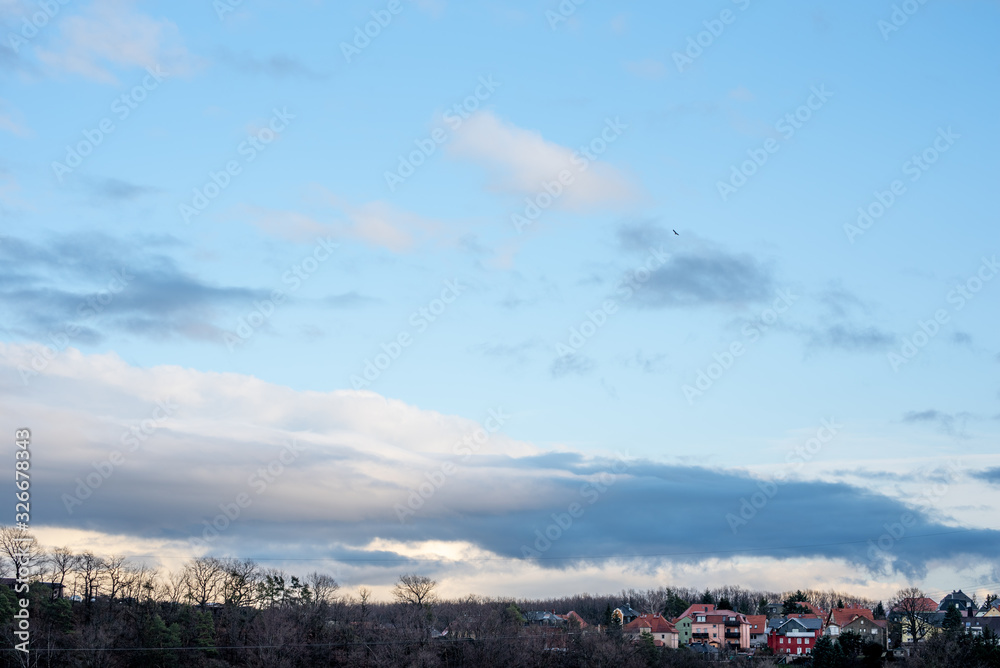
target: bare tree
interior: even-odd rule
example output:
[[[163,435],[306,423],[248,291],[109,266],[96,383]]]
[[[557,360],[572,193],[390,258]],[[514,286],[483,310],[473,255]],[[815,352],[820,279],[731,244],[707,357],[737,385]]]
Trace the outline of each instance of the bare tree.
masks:
[[[422,606],[433,602],[437,599],[434,590],[438,584],[429,577],[412,574],[405,574],[400,576],[392,592],[398,602]]]
[[[0,548],[5,556],[9,559],[13,569],[13,577],[17,578],[22,567],[27,567],[26,574],[30,573],[30,569],[39,563],[40,551],[36,545],[34,538],[28,530],[10,526],[2,526],[0,530]]]
[[[923,639],[932,627],[927,620],[927,616],[935,611],[935,607],[926,597],[923,591],[916,587],[908,587],[899,590],[896,595],[890,608],[890,619],[898,622],[901,626],[903,637],[909,636],[912,642],[916,643]]]
[[[222,597],[224,605],[237,607],[253,605],[257,601],[258,587],[262,573],[257,563],[250,559],[241,560],[233,558],[223,561]]]
[[[340,586],[332,576],[314,571],[306,576],[305,583],[311,588],[314,598],[317,603],[332,603],[334,600],[334,595]]]
[[[187,599],[203,608],[210,602],[215,602],[223,581],[224,571],[222,562],[218,559],[213,557],[200,557],[189,562],[184,571],[185,592]]]
[[[88,609],[99,594],[104,580],[104,560],[87,550],[79,558],[76,575],[83,593],[84,602]]]
[[[53,550],[47,555],[46,560],[53,582],[59,585],[61,590],[65,584],[66,578],[76,567],[80,557],[76,555],[67,547],[60,547]]]
[[[115,599],[124,597],[123,591],[131,587],[135,579],[135,571],[126,561],[126,557],[119,555],[113,555],[104,559],[104,569],[109,599],[109,609],[113,606]]]

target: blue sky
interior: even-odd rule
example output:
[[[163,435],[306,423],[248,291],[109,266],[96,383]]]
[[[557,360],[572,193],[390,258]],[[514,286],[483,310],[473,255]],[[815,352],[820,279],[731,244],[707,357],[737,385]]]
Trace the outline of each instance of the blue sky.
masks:
[[[755,0],[691,4],[571,2],[220,2],[197,5],[119,0],[58,3],[0,1],[0,154],[2,417],[10,429],[28,425],[53,458],[41,461],[34,522],[44,539],[153,555],[165,566],[198,550],[287,560],[319,559],[348,585],[383,586],[404,569],[430,571],[456,593],[544,595],[670,581],[697,586],[734,582],[770,587],[841,586],[880,596],[908,580],[935,589],[996,587],[998,403],[998,237],[992,216],[998,73],[991,48],[1000,10],[994,2],[760,4]],[[208,547],[187,541],[292,441],[308,444]],[[74,489],[145,419],[147,436],[84,500]],[[585,511],[541,559],[522,558],[531,537],[578,501]],[[909,509],[917,513],[903,538],[874,560],[865,550]],[[506,417],[472,453],[454,446],[498,413]],[[727,518],[763,489],[773,491],[745,527]],[[434,488],[417,511],[405,504],[423,482]],[[510,592],[495,577],[498,562],[518,585]]]

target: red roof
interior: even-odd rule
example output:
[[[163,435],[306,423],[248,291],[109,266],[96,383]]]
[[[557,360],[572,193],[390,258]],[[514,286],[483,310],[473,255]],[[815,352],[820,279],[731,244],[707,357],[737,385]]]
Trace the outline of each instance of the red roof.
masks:
[[[750,626],[750,633],[764,633],[767,629],[767,615],[747,615],[746,618]]]
[[[585,628],[589,625],[574,611],[571,611],[564,615],[555,615],[567,621],[576,621],[581,628]]]
[[[857,617],[864,617],[870,620],[874,620],[872,611],[865,608],[835,608],[831,611],[828,623],[842,627],[852,621]]]
[[[687,616],[693,617],[696,613],[702,614],[715,612],[715,604],[692,604],[682,613],[675,618],[675,621]]]
[[[676,627],[669,621],[658,614],[649,615],[647,614],[642,614],[623,628],[627,632],[641,633],[644,629],[653,634],[664,633],[677,633]]]
[[[909,598],[905,599],[895,606],[894,610],[914,610],[920,612],[935,612],[938,608],[938,604],[933,600],[927,597],[923,597],[918,599]]]
[[[808,602],[800,602],[800,606],[801,605],[808,608],[814,614],[820,617],[824,617],[826,614],[823,610],[812,604]]]

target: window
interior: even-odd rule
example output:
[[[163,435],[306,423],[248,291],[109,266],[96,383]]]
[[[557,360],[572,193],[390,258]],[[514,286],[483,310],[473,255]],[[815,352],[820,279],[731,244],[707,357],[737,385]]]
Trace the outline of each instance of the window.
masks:
[[[797,644],[802,644],[802,638],[797,638]]]

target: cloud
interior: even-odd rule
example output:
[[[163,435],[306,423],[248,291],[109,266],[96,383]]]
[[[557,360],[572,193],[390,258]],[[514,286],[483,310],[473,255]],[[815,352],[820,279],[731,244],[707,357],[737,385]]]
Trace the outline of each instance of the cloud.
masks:
[[[625,64],[626,71],[635,76],[643,79],[658,80],[664,78],[667,73],[667,67],[662,61],[654,59],[645,59],[638,61],[627,61]]]
[[[642,253],[653,247],[658,247],[672,241],[673,232],[664,228],[654,221],[639,221],[641,222],[626,223],[619,226],[615,231],[619,246],[623,251]]]
[[[147,186],[138,185],[122,180],[113,178],[105,179],[87,179],[87,185],[98,198],[106,200],[128,201],[136,199],[145,195],[159,192],[159,189]]]
[[[352,308],[364,306],[377,302],[380,300],[362,295],[356,291],[351,291],[340,294],[328,296],[323,300],[325,304],[334,308]]]
[[[836,349],[853,352],[870,352],[883,350],[895,341],[894,335],[883,331],[873,326],[865,327],[858,327],[851,325],[838,324],[819,329],[806,330],[808,346]]]
[[[31,136],[31,131],[23,124],[19,114],[10,112],[6,112],[7,104],[4,100],[0,99],[0,131],[8,132],[19,137],[26,137]]]
[[[486,343],[470,347],[470,351],[481,355],[488,358],[507,360],[522,364],[528,361],[530,353],[535,350],[539,350],[544,348],[543,342],[538,339],[528,339],[519,343],[513,344],[488,344]]]
[[[552,363],[550,367],[550,372],[554,378],[559,378],[570,374],[585,375],[591,371],[596,367],[596,362],[592,359],[579,353],[571,353],[558,356]]]
[[[961,331],[956,331],[951,334],[950,339],[953,344],[963,346],[967,346],[971,347],[973,342],[972,336],[969,333]]]
[[[227,49],[220,49],[219,58],[221,62],[236,70],[250,75],[263,76],[280,80],[297,77],[319,81],[327,79],[329,75],[315,72],[293,58],[285,55],[274,55],[264,59],[257,58],[248,52],[236,53]]]
[[[185,47],[175,24],[165,19],[156,19],[135,11],[131,0],[97,0],[79,14],[67,16],[59,23],[60,38],[52,42],[58,44],[57,51],[36,47],[36,55],[41,62],[54,70],[77,75],[106,84],[118,84],[119,80],[113,70],[159,66],[170,75],[183,74],[192,68],[194,60]]]
[[[968,438],[966,427],[968,420],[975,417],[971,413],[963,412],[952,414],[932,409],[920,411],[910,411],[904,415],[902,421],[909,424],[925,422],[935,423],[941,432],[957,438]]]
[[[972,477],[983,480],[994,485],[1000,486],[1000,467],[996,467],[972,474]]]
[[[96,343],[113,331],[126,332],[156,339],[178,336],[198,340],[222,341],[224,332],[215,322],[224,312],[234,308],[245,308],[255,299],[264,299],[269,291],[211,285],[181,270],[169,256],[150,250],[165,242],[150,237],[132,243],[97,234],[63,236],[44,246],[12,237],[3,238],[0,244],[0,259],[9,268],[0,282],[0,303],[11,330],[20,335],[51,343],[51,334],[58,336],[74,326],[80,329],[73,341]]]
[[[561,171],[569,171],[573,180],[559,196],[553,198],[552,208],[576,211],[586,211],[594,207],[619,207],[633,203],[638,200],[639,189],[619,170],[600,160],[591,161],[582,172],[578,158],[574,163],[574,150],[544,139],[539,132],[522,129],[500,119],[488,111],[481,111],[472,115],[456,132],[446,151],[452,158],[469,161],[486,169],[488,176],[487,188],[492,192],[509,195],[533,197],[544,192],[544,184],[557,180]],[[602,128],[599,124],[595,129],[594,138],[599,138]],[[613,144],[609,144],[608,152],[613,150]]]
[[[673,230],[651,220],[620,224],[615,231],[619,248],[629,254],[648,254],[652,248],[678,247],[663,264],[653,270],[648,281],[636,284],[636,303],[650,307],[680,307],[719,304],[741,305],[761,301],[773,296],[774,290],[772,273],[769,267],[749,254],[733,254],[692,236],[677,237]]]
[[[319,223],[314,218],[295,212],[268,211],[266,216],[256,216],[252,222],[269,233],[297,240],[313,237],[321,231],[342,238],[353,239],[371,246],[383,248],[396,253],[409,253],[425,243],[451,244],[458,246],[467,231],[434,219],[429,219],[399,208],[389,202],[377,200],[359,204],[352,203],[321,186],[311,185],[308,198],[324,215],[336,219],[329,223]],[[266,211],[260,208],[252,211]]]
[[[250,224],[269,235],[295,242],[313,241],[317,236],[325,236],[331,233],[332,226],[321,223],[309,216],[295,211],[279,210],[256,206],[242,205],[237,209],[237,216],[247,218]]]
[[[636,290],[636,302],[651,307],[679,307],[721,304],[740,305],[763,301],[774,294],[773,280],[770,270],[755,258],[747,254],[732,254],[717,250],[674,253],[661,267],[652,271],[649,281]]]
[[[729,97],[739,101],[750,101],[754,100],[754,96],[747,88],[740,86],[729,92]]]
[[[789,480],[770,486],[741,472],[660,463],[627,456],[588,456],[574,451],[547,451],[504,435],[517,419],[501,409],[483,409],[481,419],[497,416],[505,427],[482,440],[471,440],[482,427],[474,420],[424,410],[365,391],[300,392],[240,374],[204,372],[172,366],[136,368],[112,354],[84,355],[69,348],[26,387],[18,379],[17,366],[28,363],[39,347],[0,344],[0,405],[9,406],[48,448],[33,489],[33,522],[36,526],[90,529],[140,540],[183,540],[201,534],[223,505],[246,493],[252,501],[211,546],[216,553],[260,554],[271,546],[286,558],[315,556],[403,561],[405,546],[437,541],[500,557],[523,560],[526,548],[540,550],[543,567],[558,568],[642,555],[644,562],[703,563],[707,558],[837,559],[874,571],[887,564],[900,573],[919,577],[935,564],[948,564],[963,556],[995,561],[1000,531],[945,526],[922,511],[880,493],[844,483]],[[535,544],[558,515],[574,504],[583,509],[568,528],[552,533],[551,545]],[[906,514],[912,515],[901,538],[893,539],[872,558],[872,545]],[[438,480],[413,512],[401,514],[415,490],[432,479]],[[766,501],[740,521],[742,502],[765,490]],[[80,504],[72,501],[87,478],[101,481]],[[108,470],[105,464],[116,450],[124,461]],[[662,508],[682,509],[662,522]],[[140,426],[165,412],[145,434]],[[273,473],[267,483],[258,473],[270,465]],[[450,462],[451,474],[439,473]]]

